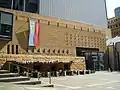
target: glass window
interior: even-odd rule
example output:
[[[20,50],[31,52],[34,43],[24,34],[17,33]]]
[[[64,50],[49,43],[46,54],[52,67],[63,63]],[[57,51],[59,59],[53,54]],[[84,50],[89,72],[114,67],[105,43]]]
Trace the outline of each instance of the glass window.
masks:
[[[39,0],[26,0],[25,9],[27,12],[38,13],[39,11]]]
[[[1,38],[8,39],[12,39],[12,35],[13,21],[13,14],[2,12],[0,12],[0,40]]]
[[[10,38],[11,36],[11,26],[9,25],[1,24],[1,28],[0,32],[1,30],[0,35],[3,37]]]
[[[14,0],[13,3],[13,9],[17,10],[21,10],[21,12],[24,8],[24,0]]]
[[[12,25],[12,14],[2,13],[1,14],[1,24],[5,24]]]
[[[7,8],[11,8],[12,0],[0,0],[0,7]]]

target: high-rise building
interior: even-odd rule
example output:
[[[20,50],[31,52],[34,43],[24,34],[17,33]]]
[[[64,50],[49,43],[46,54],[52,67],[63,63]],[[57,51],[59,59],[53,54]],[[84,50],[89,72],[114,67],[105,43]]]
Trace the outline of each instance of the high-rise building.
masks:
[[[120,16],[120,7],[116,7],[118,8],[115,8],[114,13],[115,11],[115,16]]]
[[[26,11],[28,12],[39,13],[43,15],[57,17],[57,18],[61,18],[70,20],[75,21],[87,23],[100,26],[105,27],[107,27],[107,17],[106,8],[106,4],[105,0],[0,0],[0,7],[13,8],[11,9]]]
[[[108,20],[108,28],[112,29],[111,30],[112,37],[120,36],[120,17],[118,16],[111,18]]]

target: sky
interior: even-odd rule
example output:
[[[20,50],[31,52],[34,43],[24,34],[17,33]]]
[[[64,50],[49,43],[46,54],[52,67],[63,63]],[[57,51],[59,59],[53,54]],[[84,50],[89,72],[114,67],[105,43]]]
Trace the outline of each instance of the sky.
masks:
[[[114,14],[114,10],[116,7],[120,7],[120,0],[106,0],[107,8],[108,18],[114,17],[115,15]]]

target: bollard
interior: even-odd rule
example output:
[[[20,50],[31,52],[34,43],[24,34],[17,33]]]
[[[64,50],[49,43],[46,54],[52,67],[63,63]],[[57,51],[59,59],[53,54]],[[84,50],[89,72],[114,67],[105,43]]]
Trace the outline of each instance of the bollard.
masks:
[[[89,74],[91,74],[91,71],[89,69]]]
[[[20,68],[17,64],[17,69],[19,76],[20,74]]]
[[[40,72],[38,72],[37,75],[38,80],[40,80]]]
[[[78,75],[80,75],[80,70],[78,70]]]
[[[50,72],[47,72],[47,75],[49,79],[49,76]]]
[[[79,75],[79,71],[77,71],[77,75]]]
[[[51,74],[52,73],[48,72],[49,84],[53,83],[51,81]]]
[[[86,70],[83,70],[83,76],[86,72]]]
[[[85,74],[85,70],[80,70],[80,74],[83,75]]]
[[[66,76],[66,71],[64,71],[64,76]]]
[[[56,72],[54,70],[54,77],[56,77]]]
[[[60,72],[56,71],[56,76],[59,77],[59,73]]]
[[[78,75],[80,75],[80,70],[78,70]]]
[[[74,72],[72,70],[71,73],[72,77],[74,74]]]
[[[26,74],[27,77],[29,77],[29,69]]]
[[[89,74],[89,70],[85,70],[87,71],[84,73]]]
[[[29,73],[27,71],[26,76],[29,77]]]
[[[10,73],[11,70],[11,62],[8,62],[8,67]]]

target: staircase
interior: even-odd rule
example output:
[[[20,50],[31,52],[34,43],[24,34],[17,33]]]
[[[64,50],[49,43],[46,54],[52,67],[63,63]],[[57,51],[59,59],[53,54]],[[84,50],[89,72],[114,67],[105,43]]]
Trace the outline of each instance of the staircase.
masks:
[[[31,85],[41,84],[41,81],[40,81],[36,79],[31,79],[27,77],[21,76],[20,77],[18,73],[10,73],[9,71],[5,70],[0,70],[0,82],[12,83],[13,84],[18,84]]]

